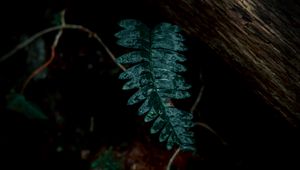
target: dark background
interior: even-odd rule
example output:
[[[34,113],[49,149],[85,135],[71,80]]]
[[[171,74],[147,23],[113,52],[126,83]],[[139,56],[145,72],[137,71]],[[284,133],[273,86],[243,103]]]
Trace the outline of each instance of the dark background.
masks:
[[[118,80],[118,75],[121,71],[112,61],[98,42],[88,37],[86,33],[75,30],[65,30],[57,49],[58,55],[48,69],[47,78],[36,81],[32,80],[26,90],[24,95],[30,100],[39,106],[49,118],[49,120],[30,120],[23,115],[6,109],[6,97],[12,89],[20,90],[23,82],[31,74],[27,70],[25,50],[19,52],[0,64],[0,93],[2,157],[10,169],[27,168],[52,169],[89,169],[89,164],[96,156],[98,152],[111,146],[115,147],[116,154],[121,153],[125,169],[130,169],[132,163],[127,161],[131,155],[131,151],[139,143],[146,149],[138,151],[143,153],[145,166],[163,169],[173,152],[165,149],[164,144],[160,144],[156,136],[149,133],[149,125],[142,122],[143,118],[139,117],[135,114],[138,106],[126,106],[127,100],[133,92],[121,91],[123,81]],[[228,67],[207,45],[195,38],[185,35],[189,51],[185,53],[188,59],[185,64],[188,70],[184,75],[188,81],[193,87],[190,91],[192,95],[190,99],[176,102],[177,107],[189,110],[195,100],[202,85],[205,85],[203,97],[194,114],[196,122],[204,122],[214,129],[228,144],[223,146],[219,139],[201,127],[195,127],[198,152],[194,155],[179,155],[178,160],[185,160],[175,162],[174,169],[214,169],[218,168],[241,169],[276,168],[289,169],[299,167],[299,129],[292,128],[284,118],[267,105],[252,92],[250,83],[235,72],[233,68]],[[125,50],[115,44],[116,39],[113,35],[120,29],[117,24],[122,19],[131,18],[138,19],[151,26],[163,21],[173,23],[161,15],[156,3],[149,0],[105,1],[60,1],[11,1],[1,4],[0,54],[5,54],[20,42],[20,38],[25,35],[31,35],[50,26],[54,16],[62,10],[66,8],[66,22],[72,24],[80,24],[97,33],[116,56],[123,54]],[[43,36],[47,46],[46,52],[50,55],[50,47],[56,33],[51,33]],[[83,159],[80,155],[83,149],[91,151],[89,159]],[[92,116],[95,121],[95,127],[93,132],[89,132],[90,120]],[[64,118],[62,122],[57,121],[57,114]],[[63,152],[56,152],[58,146],[62,146]],[[134,157],[129,159],[137,160],[141,158]],[[199,79],[201,73],[203,81]]]

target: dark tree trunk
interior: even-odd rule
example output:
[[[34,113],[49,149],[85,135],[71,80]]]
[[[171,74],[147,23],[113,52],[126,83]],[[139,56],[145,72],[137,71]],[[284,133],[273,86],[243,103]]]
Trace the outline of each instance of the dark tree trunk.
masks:
[[[300,1],[294,0],[226,0],[160,0],[158,3],[165,16],[180,25],[186,33],[192,36],[197,37],[206,43],[222,57],[227,63],[233,67],[248,80],[255,92],[259,95],[270,105],[282,114],[284,117],[295,125],[299,125],[300,113],[300,101],[299,101],[300,87]]]

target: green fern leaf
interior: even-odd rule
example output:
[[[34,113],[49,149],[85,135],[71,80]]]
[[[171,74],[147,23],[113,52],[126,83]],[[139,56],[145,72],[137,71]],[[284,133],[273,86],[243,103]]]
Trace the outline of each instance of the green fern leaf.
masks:
[[[143,102],[138,111],[138,115],[145,115],[144,120],[146,122],[154,121],[150,131],[152,134],[160,132],[159,139],[160,143],[166,141],[167,149],[171,149],[175,143],[185,150],[194,150],[193,143],[194,145],[193,134],[190,129],[193,125],[192,118],[192,114],[175,108],[170,103],[171,99],[183,99],[191,96],[186,90],[191,87],[184,79],[179,73],[186,71],[186,68],[180,63],[186,60],[185,56],[179,53],[177,53],[187,50],[183,43],[184,39],[180,32],[179,27],[168,23],[161,23],[152,30],[139,21],[130,19],[121,21],[119,25],[124,29],[114,35],[118,38],[117,43],[124,47],[132,48],[137,50],[123,55],[117,58],[117,62],[121,64],[131,64],[130,68],[120,74],[119,79],[129,80],[124,84],[123,89],[126,90],[137,88],[138,90],[128,101],[128,105],[132,105],[138,103]]]
[[[133,64],[143,61],[143,58],[140,56],[146,55],[144,51],[135,51],[128,53],[121,56],[117,58],[117,62],[125,64]]]
[[[120,39],[118,41],[117,43],[122,46],[130,48],[140,49],[144,49],[148,47],[150,45],[149,36],[150,38],[150,33],[148,27],[142,23],[136,20],[128,19],[130,20],[124,20],[119,23],[120,26],[124,28],[125,29],[115,34],[116,37]]]

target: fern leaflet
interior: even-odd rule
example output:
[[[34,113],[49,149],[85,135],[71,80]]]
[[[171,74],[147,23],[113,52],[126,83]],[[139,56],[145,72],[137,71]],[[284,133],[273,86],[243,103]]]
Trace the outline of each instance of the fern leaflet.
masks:
[[[193,126],[191,113],[180,110],[174,107],[171,103],[171,99],[183,99],[191,96],[187,91],[191,86],[187,84],[182,76],[177,73],[185,72],[186,68],[180,63],[186,60],[183,54],[178,53],[186,50],[183,43],[184,39],[180,32],[179,27],[168,23],[161,23],[151,30],[145,25],[139,21],[131,19],[123,20],[118,24],[124,29],[114,35],[118,38],[117,43],[124,47],[132,48],[136,50],[125,54],[117,58],[117,62],[121,64],[128,64],[132,66],[119,75],[119,79],[128,79],[129,81],[124,84],[123,89],[127,90],[136,88],[140,89],[128,99],[128,105],[132,105],[138,103],[143,102],[138,111],[139,116],[145,114],[144,121],[147,122],[154,121],[150,131],[152,134],[160,132],[159,139],[160,143],[166,141],[167,149],[171,149],[175,143],[183,150],[194,150],[193,143],[194,145],[193,134],[189,129]]]

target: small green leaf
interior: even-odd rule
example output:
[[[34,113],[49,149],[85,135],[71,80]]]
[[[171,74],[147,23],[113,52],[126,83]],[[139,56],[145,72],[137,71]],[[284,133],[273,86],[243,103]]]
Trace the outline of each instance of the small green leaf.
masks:
[[[123,89],[124,90],[128,90],[136,88],[139,88],[144,86],[153,84],[151,80],[146,77],[150,76],[145,72],[143,73],[142,74],[141,72],[140,77],[145,77],[141,79],[138,77],[134,77],[129,81],[124,84]]]
[[[162,89],[157,90],[159,91],[159,93],[162,97],[166,97],[174,99],[182,99],[190,97],[190,96],[189,92],[181,90],[176,90]]]
[[[146,99],[148,95],[149,89],[147,88],[141,88],[140,90],[135,93],[135,94],[130,97],[128,101],[128,105],[132,105],[140,102]]]
[[[171,107],[167,109],[166,112],[170,121],[170,123],[174,130],[174,134],[176,134],[177,143],[181,146],[189,147],[193,148],[194,141],[193,137],[193,133],[188,130],[194,125],[192,121],[191,121],[193,117],[191,113],[180,110],[173,107]]]
[[[168,138],[166,148],[167,146],[168,151],[169,149],[170,151],[175,143],[176,139],[174,137],[173,133],[171,133]]]
[[[147,40],[149,44],[148,38],[149,40],[148,36],[149,38],[149,32],[142,31],[137,29],[133,30],[123,30],[115,34],[115,35],[117,38],[121,38],[126,37],[126,39],[136,39],[134,40],[142,39],[147,42]]]
[[[116,158],[115,154],[112,148],[113,147],[109,147],[109,148],[105,150],[98,155],[97,159],[96,159],[92,162],[90,166],[91,170],[120,170],[124,169],[122,163],[123,165],[123,161]]]
[[[182,65],[178,63],[173,62],[164,60],[162,59],[153,59],[151,60],[155,62],[152,63],[152,67],[161,68],[163,68],[169,70],[173,72],[182,72],[186,71],[186,68]]]
[[[166,124],[164,128],[162,130],[159,136],[159,140],[160,142],[164,142],[169,136],[172,131],[171,126],[168,124]]]
[[[151,135],[152,134],[156,133],[161,130],[164,125],[165,125],[166,121],[167,120],[162,119],[161,116],[157,118],[154,122],[150,130]]]
[[[157,33],[163,32],[176,33],[181,31],[179,27],[175,25],[173,25],[169,23],[162,23],[158,25],[153,29],[153,33],[155,34],[159,34]]]
[[[158,116],[159,116],[159,113],[155,112],[156,111],[152,108],[146,115],[144,119],[145,122],[149,122],[153,120]]]
[[[176,52],[168,50],[160,49],[152,49],[152,56],[155,57],[159,58],[163,58],[167,60],[174,61],[174,62],[177,61],[182,62],[186,60],[185,56]]]
[[[47,119],[47,116],[36,106],[27,100],[26,99],[23,95],[14,93],[15,94],[11,94],[8,98],[9,98],[7,108],[9,109],[23,114],[30,119]]]
[[[121,21],[120,20],[119,25],[125,29],[129,30],[133,30],[137,29],[146,30],[144,31],[148,30],[147,26],[141,22],[137,20],[131,19],[126,19]]]
[[[141,106],[138,111],[138,115],[142,115],[149,111],[150,111],[151,107],[150,103],[151,97],[150,97],[148,98],[147,98]]]
[[[137,63],[143,61],[143,57],[141,57],[148,54],[144,51],[132,51],[134,52],[127,53],[117,58],[117,62],[121,64],[132,64]]]
[[[175,42],[171,40],[165,39],[160,39],[156,40],[152,45],[151,43],[151,48],[156,49],[161,49],[159,48],[167,49],[175,51],[186,51],[187,49],[182,42],[178,41],[179,42]]]
[[[122,89],[124,90],[128,90],[136,88],[139,88],[140,87],[140,83],[138,82],[141,80],[134,78],[129,81],[125,83]]]
[[[163,68],[152,68],[153,73],[156,79],[157,78],[163,77],[166,78],[172,78],[173,80],[173,77],[180,76],[178,74],[167,69]]]
[[[144,70],[144,68],[146,65],[142,63],[138,64],[128,69],[122,73],[120,74],[119,79],[131,79],[137,76],[141,76],[140,75]]]
[[[164,89],[177,90],[186,90],[190,88],[191,87],[190,85],[185,83],[184,80],[180,81],[181,80],[160,79],[156,79],[155,82],[156,87],[160,89]]]
[[[150,46],[150,42],[149,37],[150,39],[150,34],[149,30],[146,25],[136,20],[128,19],[129,20],[124,20],[119,23],[119,25],[125,29],[115,34],[116,37],[120,39],[117,42],[119,45],[130,48],[141,49],[146,49]]]
[[[140,49],[147,49],[150,44],[151,43],[142,39],[121,39],[117,41],[117,45],[118,44],[125,47],[129,48]]]

